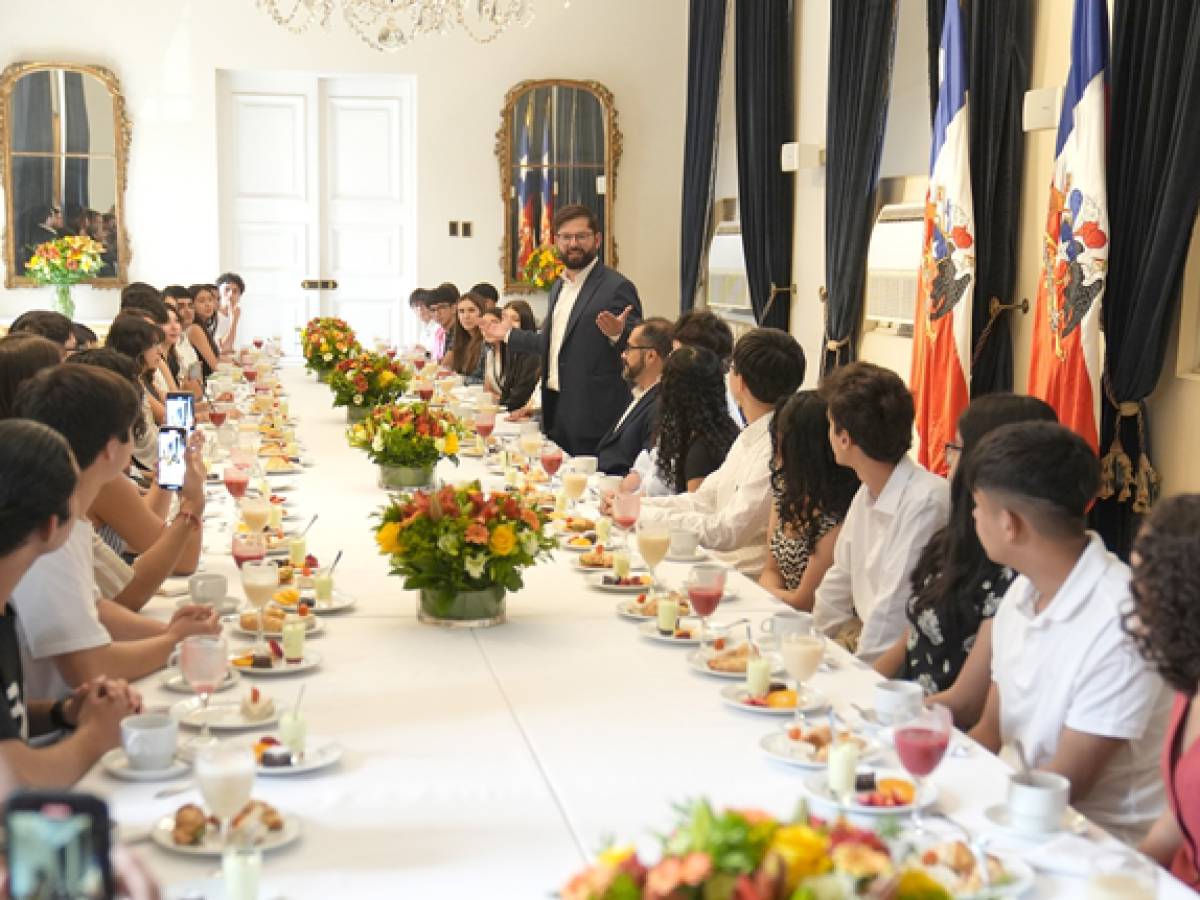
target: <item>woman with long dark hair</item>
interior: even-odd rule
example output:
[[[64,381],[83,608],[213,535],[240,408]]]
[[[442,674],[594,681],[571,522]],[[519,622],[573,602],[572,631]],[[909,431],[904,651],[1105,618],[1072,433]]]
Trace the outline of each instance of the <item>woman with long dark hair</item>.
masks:
[[[1200,684],[1200,494],[1187,494],[1159,501],[1145,521],[1133,547],[1131,589],[1134,605],[1125,622],[1126,630],[1134,637],[1142,654],[1176,693],[1165,737],[1162,771],[1168,804],[1138,849],[1158,862],[1195,891],[1200,891],[1200,743],[1200,707],[1194,702]]]
[[[778,401],[770,428],[773,453],[771,484],[774,501],[768,524],[769,552],[759,584],[794,609],[811,612],[817,587],[833,562],[833,550],[844,518],[860,483],[853,470],[837,465],[828,436],[827,404],[814,390],[798,392]]]
[[[208,378],[217,369],[221,353],[221,349],[216,337],[216,330],[218,321],[217,310],[218,303],[216,290],[212,285],[196,284],[189,287],[193,303],[193,320],[185,334],[200,358],[204,378]]]
[[[664,363],[659,392],[659,418],[655,443],[656,472],[659,479],[677,494],[697,491],[706,477],[720,467],[740,430],[729,416],[725,400],[724,378],[720,360],[711,352],[701,348],[684,347],[669,353]]]
[[[505,341],[494,341],[487,339],[485,333],[484,364],[484,386],[495,399],[499,405],[510,411],[520,410],[530,400],[540,375],[540,356],[510,351]],[[536,330],[536,322],[529,304],[521,300],[509,302],[503,310],[491,309],[484,312],[482,319],[508,319],[518,328],[531,331]]]
[[[1015,573],[988,560],[975,531],[974,503],[963,476],[972,450],[989,432],[1003,425],[1029,421],[1057,421],[1053,408],[1038,398],[1012,394],[989,394],[972,401],[959,418],[955,442],[946,446],[951,482],[951,510],[948,524],[935,533],[923,550],[910,577],[912,593],[907,605],[908,628],[876,662],[875,669],[886,676],[917,681],[932,700],[949,707],[959,728],[973,727],[982,713],[991,677],[991,621]]]
[[[114,318],[104,345],[118,351],[132,360],[138,368],[139,378],[145,390],[145,395],[155,422],[161,425],[165,419],[165,396],[154,383],[154,375],[162,361],[162,348],[166,337],[163,330],[135,313],[127,311]]]
[[[454,322],[454,335],[452,347],[442,362],[455,372],[463,376],[467,385],[483,383],[483,336],[478,324],[486,306],[482,297],[469,292],[460,297]]]

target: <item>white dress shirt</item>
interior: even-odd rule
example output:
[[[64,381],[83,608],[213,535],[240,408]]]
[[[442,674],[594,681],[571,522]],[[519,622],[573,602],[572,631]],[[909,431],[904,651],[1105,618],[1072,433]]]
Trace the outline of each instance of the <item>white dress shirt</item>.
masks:
[[[757,577],[764,567],[767,551],[767,527],[771,506],[770,467],[772,451],[769,429],[771,417],[769,413],[747,426],[732,445],[721,467],[706,478],[698,491],[663,497],[650,497],[643,500],[641,519],[648,522],[669,522],[670,526],[692,530],[700,536],[700,545],[714,552],[718,559],[734,566],[749,577]]]
[[[1054,756],[1063,728],[1126,741],[1107,764],[1085,799],[1073,804],[1082,813],[1125,840],[1137,843],[1163,808],[1164,797],[1159,760],[1173,694],[1142,657],[1122,626],[1122,613],[1130,603],[1129,568],[1107,551],[1101,538],[1093,532],[1088,545],[1060,589],[1040,613],[1035,610],[1040,597],[1031,580],[1019,576],[1010,587],[994,619],[992,631],[992,679],[999,693],[1001,737],[1006,746],[1020,739],[1032,767],[1044,767]]]
[[[559,391],[559,356],[572,311],[587,278],[594,268],[598,260],[594,261],[572,278],[568,270],[564,271],[561,290],[555,303],[552,319],[549,351],[547,364],[546,387],[554,391]]]
[[[649,389],[649,387],[645,388],[635,386],[631,388],[632,399],[618,420],[612,430],[614,433],[618,431],[641,399]],[[657,380],[652,384],[658,384]]]
[[[873,498],[864,483],[853,498],[835,545],[833,562],[815,593],[814,613],[816,626],[831,637],[856,616],[863,624],[857,655],[865,661],[872,661],[893,644],[906,627],[906,602],[911,594],[909,578],[920,553],[934,532],[947,522],[949,510],[949,492],[946,480],[916,465],[905,455],[896,466],[878,498]]]

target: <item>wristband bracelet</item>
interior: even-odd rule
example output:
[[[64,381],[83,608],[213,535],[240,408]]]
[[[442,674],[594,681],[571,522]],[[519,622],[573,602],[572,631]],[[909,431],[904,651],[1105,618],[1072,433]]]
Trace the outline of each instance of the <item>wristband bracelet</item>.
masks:
[[[49,718],[52,725],[59,730],[70,731],[74,731],[74,726],[67,722],[64,714],[65,700],[60,698],[53,703],[49,710]]]

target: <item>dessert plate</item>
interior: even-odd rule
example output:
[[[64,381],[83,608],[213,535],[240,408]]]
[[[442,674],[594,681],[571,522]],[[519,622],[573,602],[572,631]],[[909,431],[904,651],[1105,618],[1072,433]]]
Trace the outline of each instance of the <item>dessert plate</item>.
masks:
[[[211,703],[205,714],[199,697],[179,701],[170,707],[169,714],[183,727],[199,730],[206,719],[211,731],[215,733],[234,733],[265,728],[277,724],[280,715],[278,705],[274,707],[269,715],[259,719],[249,720],[243,713],[240,702]]]

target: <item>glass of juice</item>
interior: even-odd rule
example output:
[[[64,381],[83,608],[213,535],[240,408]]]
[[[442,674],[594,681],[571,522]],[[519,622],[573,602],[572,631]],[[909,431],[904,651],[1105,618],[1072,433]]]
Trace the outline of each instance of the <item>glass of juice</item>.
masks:
[[[925,779],[938,767],[948,748],[952,726],[952,718],[948,709],[938,703],[925,708],[895,729],[895,743],[897,754],[903,767],[914,778],[915,790],[913,799],[912,830],[918,834],[926,831],[921,818],[920,805],[921,794]]]
[[[240,570],[246,562],[264,559],[266,554],[266,544],[264,536],[260,533],[256,534],[248,533],[234,533],[232,544],[232,555],[237,566]]]
[[[314,576],[313,586],[314,590],[315,598],[320,605],[327,605],[332,601],[333,587],[333,578],[329,569],[320,569]]]
[[[209,731],[208,710],[211,696],[220,686],[228,672],[228,648],[225,641],[219,637],[206,635],[192,635],[181,641],[179,647],[180,669],[185,681],[200,697],[202,706],[201,719],[201,732],[193,742],[194,747],[206,746],[214,742]]]
[[[641,523],[637,530],[638,550],[649,568],[651,577],[655,586],[659,586],[656,572],[657,566],[665,557],[668,551],[670,543],[670,533],[667,525],[660,523]]]
[[[794,725],[801,726],[804,718],[801,711],[805,706],[801,699],[804,692],[804,684],[815,674],[823,659],[825,646],[823,635],[800,632],[785,633],[781,638],[780,648],[785,670],[795,681],[797,696],[797,702]]]
[[[613,496],[612,507],[612,521],[622,530],[627,544],[628,531],[634,527],[640,514],[640,494],[628,491],[619,491]]]
[[[228,492],[236,501],[244,497],[249,486],[250,474],[250,467],[228,462],[224,468],[224,483]]]
[[[692,567],[685,583],[690,604],[702,621],[701,643],[706,642],[709,629],[709,618],[716,610],[724,593],[726,570],[723,566],[712,564],[699,564]]]

